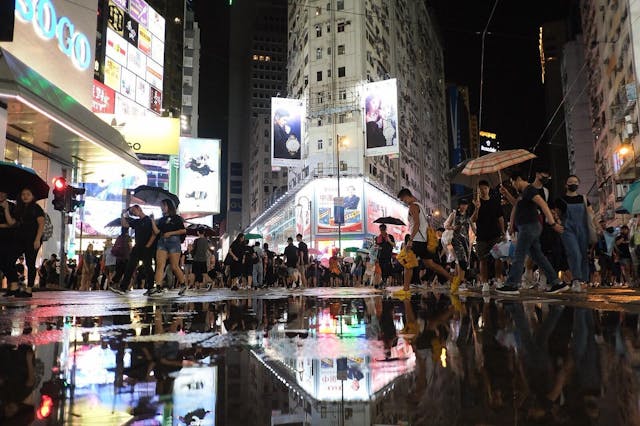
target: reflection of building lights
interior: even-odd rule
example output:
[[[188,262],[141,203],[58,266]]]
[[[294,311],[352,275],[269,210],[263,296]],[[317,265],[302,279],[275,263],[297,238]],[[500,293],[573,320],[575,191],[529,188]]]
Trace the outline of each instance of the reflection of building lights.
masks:
[[[440,358],[441,363],[443,368],[446,368],[447,366],[446,358],[447,356],[446,349],[444,346],[441,351]]]

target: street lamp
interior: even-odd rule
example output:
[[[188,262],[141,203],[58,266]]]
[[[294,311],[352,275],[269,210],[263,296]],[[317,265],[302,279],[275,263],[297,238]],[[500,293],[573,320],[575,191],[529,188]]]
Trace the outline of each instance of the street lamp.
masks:
[[[347,146],[351,143],[347,136],[337,134],[336,143],[337,170],[337,186],[338,184],[337,197],[339,198],[341,197],[340,184],[340,174],[341,170],[340,155],[340,150],[342,146]],[[338,244],[339,252],[341,255],[341,231],[342,219],[338,224]]]
[[[631,154],[631,166],[633,170],[633,179],[636,180],[637,178],[637,171],[634,144],[629,142],[624,142],[620,144],[616,150],[619,159],[623,159],[623,163],[624,167],[621,166],[622,169],[626,169],[627,160],[624,158],[630,154]]]

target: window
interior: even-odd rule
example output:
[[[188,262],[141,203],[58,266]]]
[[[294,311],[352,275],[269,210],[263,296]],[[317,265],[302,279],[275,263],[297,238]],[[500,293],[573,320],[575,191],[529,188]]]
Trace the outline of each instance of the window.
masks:
[[[327,30],[326,29],[327,33],[330,33],[331,31],[331,24],[327,24],[327,28],[326,26]]]
[[[338,70],[338,77],[345,77],[346,73],[346,68],[344,67],[339,67]]]
[[[345,100],[347,99],[347,95],[346,90],[340,90],[339,95],[339,99],[341,100]]]
[[[322,81],[322,71],[318,71],[317,74],[317,80],[318,82]]]
[[[337,0],[337,5],[336,9],[339,10],[344,10],[344,0]]]
[[[337,50],[337,54],[340,55],[344,55],[345,53],[345,45],[338,45]]]
[[[321,139],[317,141],[317,148],[318,150],[322,150],[323,148],[323,140]]]
[[[322,15],[321,14],[322,12],[322,8],[320,7],[316,7],[316,13],[315,11],[316,16]]]
[[[317,37],[321,37],[322,35],[322,27],[320,25],[316,25],[316,35]]]
[[[337,32],[344,32],[345,30],[345,23],[343,22],[339,22],[337,25]]]
[[[318,119],[317,120],[317,125],[318,127],[322,126],[322,119],[320,118]]]
[[[263,189],[264,193],[269,193],[269,186],[264,186]]]
[[[346,119],[346,114],[339,114],[338,118],[338,122],[341,123],[345,123]]]
[[[316,51],[316,59],[322,59],[322,53],[323,49],[321,48],[317,48]]]
[[[331,76],[331,69],[328,69],[327,72],[327,77],[330,78]]]
[[[340,161],[340,171],[347,171],[348,167],[347,168],[347,163],[344,161]]]
[[[278,179],[279,177],[279,175],[277,171],[273,171],[271,174],[272,178],[274,179]]]
[[[319,162],[317,163],[316,172],[321,175],[322,173],[323,175],[323,162]]]

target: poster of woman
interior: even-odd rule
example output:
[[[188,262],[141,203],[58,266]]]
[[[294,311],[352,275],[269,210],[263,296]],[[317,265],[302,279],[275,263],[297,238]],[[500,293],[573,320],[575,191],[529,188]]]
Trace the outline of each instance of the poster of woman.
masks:
[[[363,103],[362,107],[364,111],[364,126],[366,134],[366,156],[373,156],[386,155],[399,153],[398,132],[397,84],[396,79],[392,79],[370,83],[364,86],[361,98]]]

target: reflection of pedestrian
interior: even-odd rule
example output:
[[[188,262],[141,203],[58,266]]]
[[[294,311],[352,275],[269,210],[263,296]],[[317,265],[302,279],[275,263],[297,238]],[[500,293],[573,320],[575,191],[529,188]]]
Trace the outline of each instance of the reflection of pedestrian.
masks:
[[[301,159],[300,142],[288,124],[288,120],[291,115],[284,109],[278,109],[274,114],[273,141],[273,145],[274,158],[287,159]]]
[[[344,200],[344,206],[345,210],[350,209],[350,210],[354,210],[358,209],[358,206],[360,201],[360,197],[358,197],[355,193],[355,187],[353,186],[349,186],[348,189],[348,194],[349,194]]]

